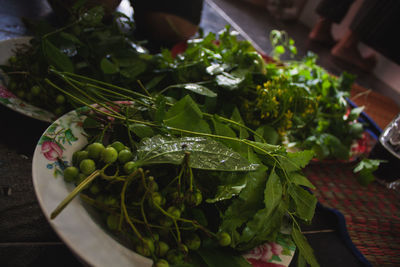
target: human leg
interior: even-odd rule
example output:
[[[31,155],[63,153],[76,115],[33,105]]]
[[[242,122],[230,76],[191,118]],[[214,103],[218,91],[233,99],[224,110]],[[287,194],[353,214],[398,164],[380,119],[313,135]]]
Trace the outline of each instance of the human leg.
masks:
[[[318,42],[329,45],[333,45],[335,42],[331,31],[333,23],[340,23],[347,13],[347,12],[354,0],[322,0],[316,8],[316,13],[320,16],[317,22],[311,31],[309,35],[310,40]]]
[[[331,52],[332,56],[357,67],[364,71],[369,72],[375,67],[376,63],[376,59],[374,55],[370,55],[364,58],[360,52],[358,45],[359,45],[360,41],[359,37],[352,31],[348,30],[345,34],[333,48],[332,48]]]
[[[201,17],[203,2],[203,0],[193,0],[189,1],[185,0],[171,0],[167,1],[163,0],[130,0],[134,10],[134,17],[136,24],[136,31],[138,35],[161,46],[171,46],[178,42],[187,40],[191,37],[198,31],[198,27]]]

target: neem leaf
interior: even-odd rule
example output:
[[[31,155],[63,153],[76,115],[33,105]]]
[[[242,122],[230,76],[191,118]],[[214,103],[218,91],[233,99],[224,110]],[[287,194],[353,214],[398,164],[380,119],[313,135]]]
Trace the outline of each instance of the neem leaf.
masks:
[[[229,233],[233,233],[244,223],[253,217],[258,210],[263,208],[264,191],[265,185],[266,173],[267,167],[262,165],[259,169],[253,172],[248,173],[247,178],[247,183],[245,188],[241,192],[238,198],[234,199],[223,215],[221,224],[220,229]],[[237,239],[232,241],[237,242]],[[233,235],[232,238],[236,238]]]
[[[113,74],[118,72],[119,70],[118,66],[116,65],[112,62],[106,58],[105,57],[101,60],[100,64],[101,70],[102,68],[103,73],[108,74]]]
[[[301,169],[305,167],[313,157],[314,155],[314,151],[310,150],[303,150],[305,151],[301,151],[287,154],[287,157],[281,157],[279,158],[280,164],[283,169],[288,172],[301,170]]]
[[[207,203],[213,203],[224,200],[230,199],[233,197],[238,195],[243,189],[246,186],[247,182],[247,177],[246,177],[248,174],[243,175],[242,173],[234,172],[229,172],[231,173],[227,173],[221,174],[224,176],[220,185],[218,185],[216,194],[215,194],[214,198],[206,199]]]
[[[134,60],[135,64],[131,65],[127,67],[121,68],[121,72],[120,70],[121,75],[129,79],[133,79],[144,72],[147,68],[147,64],[143,61],[139,60]]]
[[[317,202],[317,198],[313,195],[304,189],[300,186],[294,184],[290,184],[288,188],[288,192],[291,197],[294,201],[296,205],[296,214],[302,219],[307,222],[309,222],[312,220]]]
[[[235,107],[232,114],[231,119],[234,121],[243,125],[245,125],[244,121],[243,120],[237,107]],[[247,130],[242,127],[236,126],[237,125],[233,125],[231,126],[235,129],[238,129],[240,133],[239,136],[242,139],[247,139],[249,136],[249,134]]]
[[[158,135],[151,138],[144,138],[140,143],[137,150],[138,156],[138,164],[143,165],[167,163],[172,164],[181,164],[186,153],[190,152],[189,161],[189,166],[193,168],[209,170],[230,171],[253,171],[257,169],[258,165],[249,163],[249,162],[231,149],[216,141],[210,138],[202,137],[183,137],[179,138],[169,137],[165,137]]]
[[[195,93],[201,95],[214,98],[215,97],[217,97],[217,94],[208,88],[202,85],[194,83],[185,83],[183,84],[177,84],[166,87],[169,88],[179,88],[187,90]]]
[[[272,212],[275,207],[279,204],[282,198],[282,192],[283,190],[280,178],[276,173],[275,170],[272,170],[267,182],[264,193],[264,201],[266,208],[270,212]]]
[[[291,181],[296,184],[299,185],[305,186],[309,188],[314,189],[316,188],[306,177],[298,173],[294,172],[293,172],[289,174],[290,176]]]
[[[266,208],[258,210],[252,219],[246,225],[244,229],[241,237],[239,241],[241,250],[248,250],[266,241],[271,234],[278,232],[282,224],[283,217],[285,213],[286,209],[286,203],[280,202],[278,206],[271,212]]]
[[[45,38],[43,39],[42,40],[42,49],[45,56],[50,65],[54,65],[57,69],[68,72],[74,72],[74,66],[72,62],[69,57],[65,54],[58,48],[49,41],[49,40]]]
[[[268,125],[262,125],[264,126],[260,126],[256,131],[260,136],[262,136],[267,143],[274,145],[278,144],[280,138],[278,132],[272,127]],[[255,135],[255,140],[258,142],[262,142],[262,141],[259,136]]]
[[[215,79],[217,84],[222,87],[229,90],[233,90],[238,89],[239,85],[243,80],[245,78],[239,78],[232,75],[228,73],[224,72],[221,74],[217,75]]]
[[[300,255],[304,258],[311,267],[316,267],[320,266],[317,261],[314,255],[313,249],[312,248],[308,243],[306,239],[302,233],[295,227],[293,227],[291,235],[296,245],[299,250]]]
[[[234,132],[230,126],[228,125],[219,121],[219,116],[215,114],[214,118],[216,119],[212,119],[213,124],[215,131],[217,135],[230,137],[237,138],[235,131]],[[247,145],[237,141],[231,140],[220,140],[222,143],[230,147],[235,151],[240,153],[242,155],[248,154],[247,153],[248,146]]]
[[[84,45],[76,36],[63,31],[59,33],[61,38],[65,39],[66,40],[70,41],[76,44],[82,45],[82,46]]]
[[[357,180],[360,184],[365,186],[369,184],[373,181],[375,180],[375,178],[373,174],[373,172],[377,170],[381,162],[387,162],[384,160],[372,159],[364,158],[359,162],[353,170],[354,173],[357,173]]]
[[[189,95],[187,95],[173,105],[167,112],[165,116],[164,123],[167,126],[173,127],[184,130],[201,132],[204,133],[210,133],[211,131],[207,122],[202,119],[203,116],[201,111],[197,105]]]
[[[135,123],[133,124],[129,124],[128,128],[131,131],[135,134],[140,138],[142,139],[142,138],[154,136],[154,132],[152,128],[149,126],[143,124]]]
[[[282,197],[282,185],[279,176],[272,170],[267,181],[264,192],[264,202],[265,208],[259,210],[254,216],[247,224],[243,231],[243,233],[240,242],[248,242],[253,239],[257,236],[256,240],[261,240],[267,236],[275,229],[281,225],[282,215],[283,217],[283,212],[279,212],[276,208],[280,205]]]

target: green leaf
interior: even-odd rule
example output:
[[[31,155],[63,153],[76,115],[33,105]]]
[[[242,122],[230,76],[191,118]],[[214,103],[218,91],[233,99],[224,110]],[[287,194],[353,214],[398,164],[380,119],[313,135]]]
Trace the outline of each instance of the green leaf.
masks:
[[[99,5],[99,6],[94,7],[89,10],[83,14],[81,18],[83,23],[88,25],[95,26],[101,23],[105,13],[103,7]]]
[[[215,97],[217,97],[217,94],[208,88],[202,85],[194,83],[187,83],[183,84],[177,84],[169,86],[165,89],[176,88],[178,88],[190,91],[195,93],[201,95],[214,98]]]
[[[312,219],[314,215],[315,209],[317,202],[317,198],[313,195],[298,185],[290,184],[288,188],[288,192],[291,197],[294,201],[296,205],[296,214],[302,219],[307,222],[311,222]]]
[[[375,171],[379,168],[380,164],[386,162],[385,160],[372,159],[364,158],[357,164],[353,170],[354,173],[357,173],[357,181],[362,185],[366,186],[376,179],[373,174],[374,170]]]
[[[282,225],[283,217],[286,211],[286,202],[280,202],[278,206],[271,212],[266,208],[258,210],[252,219],[247,223],[240,240],[240,250],[248,250],[267,241],[271,234],[277,233]]]
[[[213,125],[215,130],[215,134],[222,136],[232,137],[233,138],[237,138],[236,132],[232,130],[232,128],[228,125],[219,121],[219,117],[218,115],[214,115],[214,119],[212,119]],[[246,154],[248,148],[246,144],[233,140],[225,140],[221,139],[219,141],[231,148],[242,155]]]
[[[154,132],[152,128],[149,126],[137,123],[133,123],[135,124],[129,124],[128,129],[131,131],[141,139],[148,137],[154,136]]]
[[[243,120],[237,107],[235,107],[232,114],[231,119],[232,120],[242,125],[245,125],[245,123]],[[239,138],[243,139],[247,139],[249,136],[249,135],[248,131],[244,128],[239,126],[233,125],[232,126],[233,128],[237,130],[239,130]]]
[[[201,111],[197,105],[189,95],[187,95],[176,103],[170,108],[166,114],[166,119],[164,119],[164,124],[167,126],[174,127],[179,129],[191,131],[196,132],[206,133],[210,133],[211,131],[207,122],[202,119],[203,116]]]
[[[62,52],[61,51],[61,50],[51,43],[48,39],[44,38],[43,40],[42,38],[42,47],[43,53],[45,56],[50,65],[54,65],[57,69],[68,72],[74,72],[74,66],[72,62],[68,56]]]
[[[304,258],[311,267],[316,267],[320,266],[316,259],[314,255],[313,249],[311,247],[308,243],[306,239],[300,231],[295,227],[293,227],[291,235],[296,245],[299,250],[300,255]]]
[[[238,89],[240,84],[243,80],[243,78],[236,77],[228,73],[224,72],[224,73],[217,75],[215,79],[217,84],[222,87],[228,90],[234,90]]]
[[[135,64],[128,67],[121,68],[120,72],[122,76],[132,80],[139,76],[141,74],[145,72],[147,68],[147,64],[144,62],[140,60],[135,60]]]
[[[84,46],[84,45],[76,36],[63,31],[59,33],[61,38],[65,39],[66,40],[82,46]]]
[[[220,185],[217,186],[217,191],[214,197],[206,200],[207,203],[213,203],[224,200],[230,199],[233,197],[238,195],[245,187],[247,183],[247,176],[248,174],[243,175],[243,174],[236,172],[232,173],[224,173],[222,174],[223,178],[221,176],[220,181],[221,179]]]
[[[265,188],[264,195],[264,201],[266,209],[271,213],[280,202],[282,198],[283,188],[281,183],[280,178],[276,173],[274,169],[273,169],[269,177]]]
[[[247,175],[247,183],[245,188],[240,193],[238,198],[234,199],[223,215],[220,229],[229,233],[235,232],[237,228],[241,227],[241,225],[253,217],[258,210],[263,208],[264,192],[266,181],[266,174],[267,166],[261,166],[257,171],[251,172]]]
[[[101,70],[102,68],[103,73],[108,74],[113,74],[118,72],[119,71],[119,67],[112,62],[108,59],[104,57],[101,61],[100,64]]]
[[[186,153],[190,152],[189,161],[189,166],[193,168],[209,170],[230,171],[253,171],[257,169],[259,165],[251,164],[237,153],[218,142],[210,138],[200,137],[180,137],[182,138],[165,137],[158,135],[151,138],[144,138],[140,143],[137,150],[138,156],[138,165],[143,165],[167,163],[172,164],[181,164]]]
[[[279,161],[283,169],[288,172],[301,170],[301,169],[305,167],[313,157],[314,155],[314,151],[310,150],[303,150],[305,151],[301,151],[292,153],[287,153],[287,157],[281,157],[280,156]]]
[[[257,133],[264,138],[265,142],[266,142],[273,145],[279,144],[278,143],[280,139],[278,132],[272,127],[268,125],[262,125],[264,126],[260,126],[256,131],[256,133]],[[255,135],[254,137],[256,142],[263,142],[259,136]]]
[[[289,174],[291,182],[295,183],[295,184],[307,187],[312,189],[316,189],[316,187],[304,176],[296,172],[293,172]]]

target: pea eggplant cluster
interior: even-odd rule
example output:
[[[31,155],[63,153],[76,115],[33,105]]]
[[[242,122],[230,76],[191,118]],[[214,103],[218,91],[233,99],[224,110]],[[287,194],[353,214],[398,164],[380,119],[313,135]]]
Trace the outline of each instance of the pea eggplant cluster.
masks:
[[[194,174],[189,165],[190,153],[186,153],[181,166],[172,166],[164,164],[147,169],[143,166],[138,165],[130,148],[119,141],[116,141],[106,146],[99,142],[88,144],[84,149],[74,152],[71,166],[64,168],[64,178],[66,182],[73,182],[78,186],[84,184],[85,188],[81,193],[81,198],[100,210],[105,223],[109,230],[118,234],[124,238],[137,253],[153,259],[155,266],[161,267],[186,261],[189,253],[197,250],[201,247],[203,238],[211,239],[221,246],[230,246],[231,238],[229,234],[225,232],[212,231],[206,227],[207,223],[200,223],[199,215],[194,212],[203,204],[203,193],[194,178]],[[91,183],[84,183],[90,179]]]

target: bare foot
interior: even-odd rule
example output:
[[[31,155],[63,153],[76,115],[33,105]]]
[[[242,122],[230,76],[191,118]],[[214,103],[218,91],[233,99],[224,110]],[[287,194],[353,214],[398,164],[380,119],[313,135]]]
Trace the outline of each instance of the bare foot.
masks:
[[[317,22],[316,24],[312,30],[309,35],[309,40],[320,43],[325,45],[332,46],[336,43],[333,37],[331,32],[332,22],[325,18],[321,17]]]
[[[369,55],[365,57],[362,56],[357,46],[347,46],[342,44],[344,43],[340,42],[338,44],[333,47],[331,51],[331,55],[347,63],[357,67],[366,72],[371,72],[375,66],[377,62],[376,56],[373,54]]]

